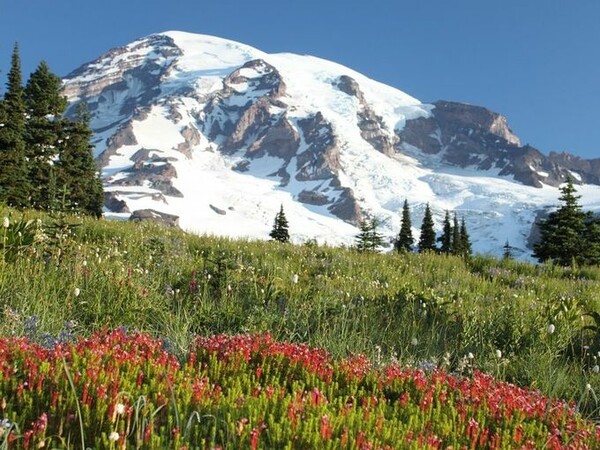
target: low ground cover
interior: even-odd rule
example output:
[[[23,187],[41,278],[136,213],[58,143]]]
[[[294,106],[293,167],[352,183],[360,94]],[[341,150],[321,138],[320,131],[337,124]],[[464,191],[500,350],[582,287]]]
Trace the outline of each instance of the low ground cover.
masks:
[[[274,341],[321,348],[336,362],[362,353],[376,370],[391,365],[413,370],[437,371],[473,379],[484,372],[498,381],[533,390],[548,398],[563,399],[588,420],[600,418],[597,394],[600,390],[600,272],[599,268],[542,266],[480,256],[468,259],[430,254],[375,254],[311,244],[299,246],[189,235],[177,230],[150,225],[4,211],[9,226],[0,228],[0,335],[8,339],[24,338],[46,351],[105,330],[125,329],[146,333],[162,345],[179,364],[185,365],[199,336],[269,334]]]
[[[428,371],[391,364],[375,367],[363,356],[352,356],[334,361],[326,351],[299,344],[274,341],[269,334],[201,337],[194,342],[187,360],[180,362],[165,350],[161,342],[146,335],[118,329],[47,349],[22,338],[0,338],[0,413],[2,417],[0,444],[6,448],[249,448],[403,448],[426,449],[465,448],[550,448],[593,448],[600,440],[600,427],[581,418],[573,404],[545,397],[536,391],[523,389],[477,371],[469,378],[435,369]]]

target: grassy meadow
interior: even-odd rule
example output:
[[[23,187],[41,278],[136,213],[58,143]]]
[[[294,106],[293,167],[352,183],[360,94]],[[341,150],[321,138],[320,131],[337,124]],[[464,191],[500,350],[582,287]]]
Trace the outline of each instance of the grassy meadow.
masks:
[[[34,448],[34,442],[83,448],[282,448],[284,441],[292,448],[512,448],[516,444],[565,448],[574,437],[585,439],[578,448],[593,448],[594,432],[589,424],[600,419],[600,269],[534,265],[479,256],[469,259],[436,255],[358,253],[351,249],[237,240],[192,235],[150,223],[131,223],[3,210],[9,225],[0,229],[0,351],[0,370],[0,413],[0,448]],[[418,390],[420,376],[426,377],[436,397],[457,387],[454,381],[494,377],[481,383],[510,383],[510,389],[526,388],[528,393],[567,402],[570,419],[549,419],[547,408],[529,422],[527,413],[500,420],[489,398],[472,417],[459,408],[434,421],[437,406],[428,404],[423,418],[381,406],[409,392],[423,414],[423,391]],[[135,381],[140,372],[153,373],[142,359],[118,370],[124,382],[131,375],[133,382],[115,387],[102,411],[83,400],[85,361],[96,361],[85,342],[108,342],[117,332],[126,341],[130,337],[154,342],[148,360],[159,359],[157,376],[170,380],[162,390]],[[72,424],[57,419],[69,409],[43,389],[25,394],[18,378],[29,366],[28,351],[39,355],[41,363],[35,367],[71,407]],[[194,405],[193,395],[174,390],[172,383],[187,384],[195,367],[223,393],[217,401],[209,395]],[[260,343],[228,369],[223,355],[239,352],[243,345],[235,345],[227,352],[210,340],[222,335],[242,335]],[[293,423],[289,406],[306,395],[314,410],[302,416],[303,429],[277,428],[273,419],[279,412]],[[587,430],[551,446],[552,432],[565,432],[569,420]],[[277,402],[263,392],[241,406],[239,399],[253,396],[243,391],[261,381],[262,389],[275,388]],[[325,352],[323,367],[296,358],[296,352]],[[340,417],[341,401],[362,396],[361,408],[350,405],[354,415]],[[119,418],[114,405],[126,406],[130,419]],[[329,399],[323,404],[308,395],[316,389]],[[381,377],[392,368],[410,376]],[[379,406],[369,404],[365,392],[379,401]],[[104,349],[112,356],[118,343]],[[320,373],[324,366],[332,369],[330,376]],[[365,400],[368,411],[378,411],[365,419]],[[170,378],[172,366],[182,369]],[[285,347],[271,351],[274,342]],[[460,425],[438,425],[455,420]],[[332,379],[339,392],[331,392]]]

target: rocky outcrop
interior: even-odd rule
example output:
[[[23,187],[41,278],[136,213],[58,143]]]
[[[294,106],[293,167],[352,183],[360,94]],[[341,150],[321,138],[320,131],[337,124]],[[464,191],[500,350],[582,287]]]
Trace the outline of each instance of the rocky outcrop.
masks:
[[[352,190],[348,188],[341,188],[341,193],[335,203],[328,207],[328,210],[334,215],[347,222],[358,226],[364,217]]]
[[[185,141],[179,144],[176,150],[183,154],[189,159],[192,157],[192,149],[196,146],[201,143],[201,136],[199,132],[194,126],[187,125],[180,131]]]
[[[340,169],[340,156],[336,138],[331,125],[324,117],[320,111],[314,115],[307,118],[298,120],[297,124],[303,135],[308,148],[297,155],[297,164],[295,177],[298,181],[321,180],[330,179],[335,176]]]
[[[262,130],[259,137],[249,146],[247,151],[246,156],[255,158],[260,157],[266,154],[270,156],[281,158],[287,162],[297,153],[300,142],[300,138],[298,133],[283,114],[276,122]]]
[[[101,167],[108,165],[111,157],[117,154],[119,149],[123,146],[136,145],[138,144],[137,140],[133,131],[132,123],[129,121],[117,128],[117,132],[107,139],[107,148],[97,157],[97,164]]]
[[[107,209],[112,212],[117,213],[129,213],[130,211],[125,201],[119,198],[115,192],[104,192],[104,204]]]
[[[385,126],[381,117],[377,115],[367,102],[357,82],[352,78],[346,75],[340,76],[335,85],[339,90],[357,99],[360,107],[357,113],[357,124],[361,132],[361,137],[377,150],[388,156],[394,155],[394,138],[391,137]]]
[[[223,79],[223,89],[213,94],[205,107],[202,116],[202,124],[204,133],[208,135],[211,140],[223,143],[222,151],[227,153],[237,151],[241,146],[251,144],[247,139],[252,136],[257,136],[260,131],[276,122],[279,118],[280,111],[285,105],[280,99],[285,96],[286,86],[278,71],[262,59],[249,61]]]
[[[329,181],[329,183],[323,183],[321,190],[304,191],[299,194],[298,200],[304,203],[318,206],[329,205],[328,210],[337,217],[352,224],[358,224],[362,217],[362,213],[351,189],[343,187],[340,182],[338,175],[341,169],[340,156],[340,151],[336,137],[331,124],[326,120],[320,111],[314,115],[297,121],[297,125],[301,132],[307,145],[306,149],[297,155],[296,180],[301,181]]]
[[[571,154],[563,152],[559,153],[554,152],[550,152],[548,159],[551,163],[562,167],[576,174],[577,175],[573,175],[574,181],[595,184],[600,184],[600,158],[587,160]]]
[[[327,204],[331,202],[327,195],[321,192],[315,191],[310,191],[302,190],[298,195],[297,199],[302,203],[318,206],[322,206]]]
[[[134,210],[129,219],[129,220],[134,221],[151,221],[163,225],[170,227],[179,227],[179,216],[169,214],[151,209],[143,209],[141,210]]]
[[[209,207],[216,213],[220,215],[226,215],[227,213],[226,211],[215,206],[211,204],[209,204]]]
[[[511,176],[517,181],[530,186],[540,187],[544,184],[553,186],[557,186],[564,182],[569,174],[569,169],[544,155],[539,150],[527,145],[522,147],[518,138],[508,127],[505,117],[481,107],[446,101],[434,102],[435,107],[430,117],[408,120],[403,130],[398,133],[399,142],[395,149],[400,152],[404,151],[404,143],[419,149],[426,154],[439,154],[442,161],[460,167],[473,167],[479,170],[496,170],[499,175]]]
[[[112,186],[147,186],[158,191],[167,196],[176,197],[183,197],[183,194],[173,186],[172,180],[178,176],[174,166],[170,163],[159,158],[152,162],[146,162],[142,160],[135,162],[133,166],[125,171],[127,176],[110,181]]]
[[[260,59],[255,59],[247,62],[223,79],[223,83],[225,90],[224,96],[230,97],[233,94],[242,94],[247,96],[253,93],[256,95],[274,98],[280,98],[284,96],[286,92],[286,86],[279,72],[271,65]]]
[[[94,122],[96,111],[101,111],[104,104],[115,104],[118,98],[121,105],[120,113],[123,117],[131,114],[136,107],[150,104],[160,90],[160,81],[169,71],[177,56],[181,55],[181,51],[169,36],[161,35],[154,35],[123,47],[115,48],[96,60],[84,65],[79,69],[69,74],[66,78],[72,81],[66,85],[63,93],[70,99],[78,99],[86,101]],[[110,71],[101,70],[110,65]]]

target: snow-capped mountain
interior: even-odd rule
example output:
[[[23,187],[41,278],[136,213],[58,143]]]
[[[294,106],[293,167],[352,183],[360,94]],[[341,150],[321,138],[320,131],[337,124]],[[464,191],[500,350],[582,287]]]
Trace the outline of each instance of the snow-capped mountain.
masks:
[[[401,206],[406,197],[411,205],[414,233],[417,237],[425,205],[429,202],[439,222],[447,209],[465,218],[475,251],[499,254],[507,239],[525,258],[534,220],[540,210],[557,204],[558,186],[569,174],[581,184],[578,188],[586,209],[600,209],[600,160],[583,160],[568,154],[544,155],[530,146],[522,147],[502,116],[480,107],[450,102],[424,103],[396,89],[370,79],[342,65],[310,56],[290,54],[268,54],[243,44],[215,37],[178,32],[169,32],[153,35],[115,49],[66,76],[64,89],[72,108],[80,101],[86,102],[91,112],[95,149],[105,184],[107,217],[127,217],[134,212],[149,209],[178,217],[181,228],[200,233],[267,238],[277,211],[283,204],[295,242],[312,239],[333,244],[352,243],[358,222],[366,215],[377,217],[390,240],[399,231]]]

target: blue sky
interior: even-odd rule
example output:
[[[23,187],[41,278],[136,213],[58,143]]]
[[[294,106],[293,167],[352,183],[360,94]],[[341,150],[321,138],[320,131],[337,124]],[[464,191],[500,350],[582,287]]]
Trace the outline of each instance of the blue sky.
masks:
[[[3,86],[14,42],[19,41],[25,79],[43,58],[57,74],[63,75],[114,47],[155,32],[177,30],[214,35],[242,42],[268,52],[290,52],[315,55],[343,64],[427,102],[443,99],[481,105],[506,115],[510,126],[520,139],[544,151],[569,151],[587,158],[600,158],[600,0],[434,0],[304,1],[156,0],[0,0],[0,78]]]

